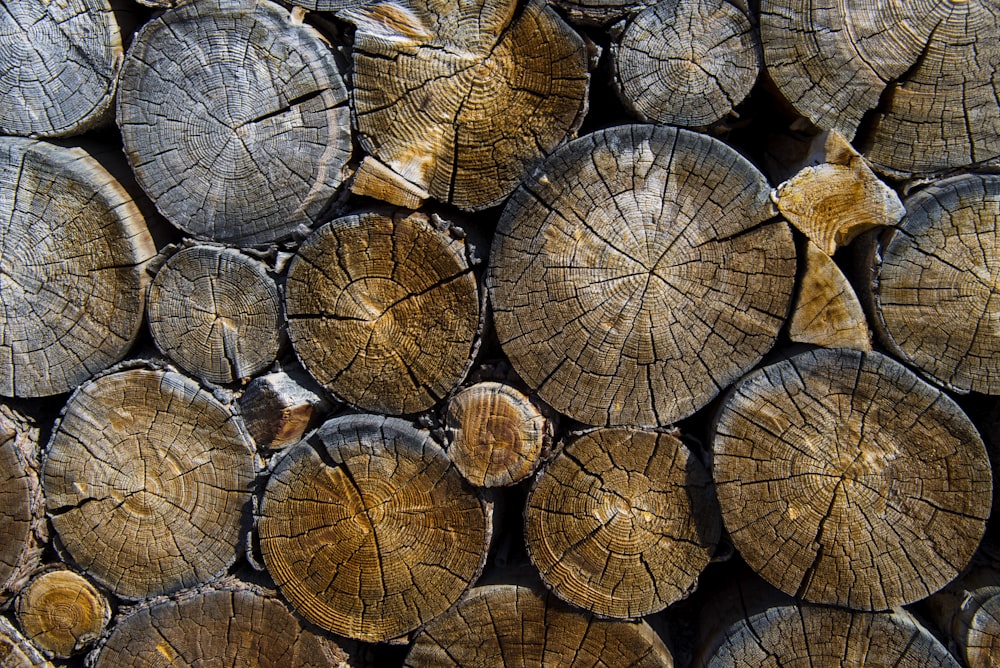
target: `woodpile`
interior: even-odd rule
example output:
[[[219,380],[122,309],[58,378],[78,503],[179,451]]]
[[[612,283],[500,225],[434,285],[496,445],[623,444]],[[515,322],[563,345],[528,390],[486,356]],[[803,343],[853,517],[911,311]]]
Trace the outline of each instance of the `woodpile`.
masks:
[[[808,4],[797,0],[18,0],[0,10],[0,665],[113,668],[139,666],[525,666],[997,666],[1000,649],[1000,528],[995,510],[1000,449],[1000,56],[995,44],[1000,11],[990,2]]]

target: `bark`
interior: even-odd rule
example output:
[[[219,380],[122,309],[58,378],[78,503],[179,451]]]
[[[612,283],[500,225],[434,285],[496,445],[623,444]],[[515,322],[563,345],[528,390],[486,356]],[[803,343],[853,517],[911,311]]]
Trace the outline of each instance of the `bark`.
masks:
[[[799,280],[798,292],[789,325],[788,333],[790,341],[831,348],[848,348],[867,351],[872,349],[871,336],[863,309],[853,288],[839,268],[830,257],[811,242],[807,242],[804,269]]]
[[[38,474],[39,462],[38,429],[23,416],[6,405],[0,403],[0,604],[4,604],[26,584],[31,575],[39,569],[48,534],[44,518],[45,506]]]
[[[714,476],[723,517],[733,543],[750,566],[779,589],[808,601],[868,610],[882,610],[922,599],[952,581],[969,561],[983,535],[990,508],[992,485],[987,450],[971,422],[952,400],[895,361],[880,354],[837,349],[805,352],[752,373],[732,389],[716,418]]]
[[[795,271],[795,250],[788,224],[774,218],[767,181],[750,163],[719,141],[683,130],[634,125],[600,131],[571,142],[548,158],[517,191],[503,211],[493,244],[487,281],[499,341],[514,367],[541,399],[570,417],[590,425],[654,426],[670,424],[697,411],[757,362],[773,344],[789,309]]]
[[[111,610],[108,599],[84,577],[70,570],[54,568],[34,578],[17,600],[17,616],[18,624],[30,640],[50,657],[67,658],[83,650],[101,636],[110,620]]]
[[[258,446],[262,448],[279,449],[298,442],[302,436],[322,411],[329,409],[329,403],[286,373],[280,372],[260,376],[249,383],[240,401],[241,412],[248,431]]]
[[[21,635],[17,628],[4,617],[0,617],[0,658],[3,668],[52,668],[52,666],[36,648]]]

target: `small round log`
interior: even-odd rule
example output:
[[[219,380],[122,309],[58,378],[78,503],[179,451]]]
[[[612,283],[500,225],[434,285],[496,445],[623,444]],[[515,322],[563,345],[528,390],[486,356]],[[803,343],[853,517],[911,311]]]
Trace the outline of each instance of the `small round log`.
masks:
[[[83,385],[70,398],[47,449],[42,478],[50,519],[68,553],[83,571],[124,599],[138,599],[168,593],[217,578],[238,558],[243,508],[249,504],[255,474],[251,443],[231,412],[193,381],[175,372],[132,370],[108,375]]]
[[[264,244],[285,238],[301,227],[317,224],[342,180],[341,171],[351,152],[346,89],[329,46],[315,29],[291,18],[288,10],[266,0],[206,0],[171,9],[146,24],[136,35],[122,70],[116,118],[122,132],[125,150],[139,183],[169,221],[194,237],[238,245]]]
[[[48,571],[34,578],[18,597],[16,609],[18,623],[30,640],[48,655],[60,658],[67,658],[81,651],[100,637],[110,620],[111,612],[109,601],[86,578],[72,571],[60,568]]]
[[[954,401],[887,356],[842,349],[825,349],[803,353],[754,372],[738,384],[727,397],[716,419],[714,476],[724,521],[734,544],[749,565],[778,589],[808,601],[868,610],[881,610],[922,599],[952,581],[970,560],[984,533],[992,495],[990,464],[984,444],[973,425]]]
[[[365,213],[337,219],[323,227],[303,243],[287,271],[286,304],[290,338],[298,358],[316,380],[339,399],[367,411],[391,414],[413,413],[430,408],[462,381],[471,364],[481,320],[480,293],[463,238],[434,215]]]
[[[329,406],[327,402],[286,373],[273,373],[256,378],[248,384],[240,402],[241,413],[248,431],[258,447],[278,449],[298,442],[319,411]]]
[[[712,491],[709,472],[675,435],[622,429],[600,429],[571,440],[538,477],[527,500],[525,512],[525,535],[528,551],[544,582],[562,599],[605,617],[632,619],[651,614],[690,594],[713,553],[721,532],[720,513]]]
[[[448,666],[467,668],[486,668],[501,665],[511,668],[531,668],[539,666],[561,666],[576,668],[595,666],[627,666],[633,668],[673,668],[673,658],[662,640],[647,623],[603,620],[564,604],[551,594],[528,587],[511,585],[489,585],[473,588],[454,609],[432,621],[416,637],[404,664],[409,668],[426,668]]]
[[[4,604],[11,595],[17,593],[40,566],[47,533],[44,518],[45,506],[38,474],[38,430],[21,415],[0,402],[0,604]]]
[[[354,43],[353,102],[363,148],[411,187],[401,186],[400,191],[424,190],[432,197],[467,210],[476,210],[499,204],[539,160],[579,128],[586,110],[589,77],[587,52],[582,39],[544,1],[532,0],[520,8],[515,0],[460,2],[456,0],[441,2],[384,0],[342,11],[339,15],[357,26]]]
[[[51,663],[28,641],[24,638],[14,625],[9,622],[5,617],[0,617],[0,658],[3,668],[53,668]]]
[[[474,485],[484,487],[509,486],[521,481],[535,472],[551,442],[551,427],[536,405],[526,396],[511,386],[496,382],[481,382],[461,390],[448,403],[445,420],[448,435],[447,450],[449,456],[465,479]]]
[[[881,342],[896,356],[918,367],[937,382],[954,391],[1000,394],[1000,334],[995,325],[1000,313],[1000,299],[995,288],[1000,278],[1000,175],[964,175],[936,182],[906,200],[907,214],[897,228],[886,230],[869,249],[870,277],[861,288],[870,292],[868,303],[873,307],[872,324]]]
[[[612,46],[615,82],[623,102],[642,120],[686,127],[707,126],[722,119],[746,98],[758,77],[761,65],[761,49],[758,37],[746,13],[728,0],[664,0],[645,9],[630,19],[622,35]]]
[[[110,120],[116,81],[124,53],[120,28],[108,0],[65,0],[61,2],[8,2],[0,14],[0,50],[3,66],[0,70],[0,134],[39,137],[55,137],[77,135]]]
[[[193,246],[176,253],[160,268],[150,286],[147,302],[149,326],[157,347],[188,372],[212,383],[244,382],[269,366],[277,356],[283,320],[277,287],[262,263],[233,249],[208,246]]]
[[[626,124],[571,141],[548,158],[515,193],[504,210],[493,243],[487,282],[499,340],[516,371],[546,404],[581,422],[593,425],[647,426],[668,425],[695,412],[759,361],[772,346],[789,310],[796,266],[794,245],[788,224],[774,217],[767,181],[750,163],[716,139],[680,129]]]
[[[0,147],[0,235],[0,395],[24,397],[48,396],[68,391],[122,358],[136,339],[141,325],[146,282],[144,264],[157,253],[142,215],[126,191],[97,161],[80,148],[65,148],[29,139],[1,138]]]
[[[942,633],[954,643],[958,656],[965,661],[968,668],[995,668],[1000,657],[1000,564],[994,555],[992,559],[979,560],[961,577],[927,599],[921,608]]]
[[[337,634],[372,642],[386,641],[407,634],[448,609],[476,579],[484,567],[492,530],[491,508],[462,479],[441,448],[430,436],[399,419],[355,414],[326,422],[313,437],[289,450],[269,478],[261,504],[259,527],[264,562],[282,593],[306,619]]]
[[[349,655],[332,639],[307,628],[273,593],[242,583],[235,583],[185,592],[173,599],[156,601],[138,606],[117,622],[112,633],[102,644],[94,668],[132,668],[162,666],[229,666],[245,668],[349,668]]]

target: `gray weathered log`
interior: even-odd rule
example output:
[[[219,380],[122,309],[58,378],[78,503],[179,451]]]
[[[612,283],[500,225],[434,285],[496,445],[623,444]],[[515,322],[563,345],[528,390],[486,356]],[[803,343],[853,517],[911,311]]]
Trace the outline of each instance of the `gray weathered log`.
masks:
[[[45,506],[38,474],[39,458],[38,428],[22,415],[0,402],[0,604],[5,604],[11,596],[24,587],[29,579],[40,567],[48,532],[44,519]]]
[[[53,668],[51,663],[27,640],[23,637],[17,628],[4,617],[0,617],[0,664],[5,668]]]

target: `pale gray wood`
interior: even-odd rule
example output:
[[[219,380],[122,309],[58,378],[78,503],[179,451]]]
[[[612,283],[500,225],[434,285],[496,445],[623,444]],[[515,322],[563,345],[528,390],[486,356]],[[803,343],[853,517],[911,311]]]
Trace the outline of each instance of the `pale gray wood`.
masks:
[[[39,465],[39,429],[25,417],[5,404],[0,403],[0,605],[4,604],[26,585],[31,576],[40,568],[44,549],[48,538],[48,531],[44,520],[45,506],[38,473]]]

